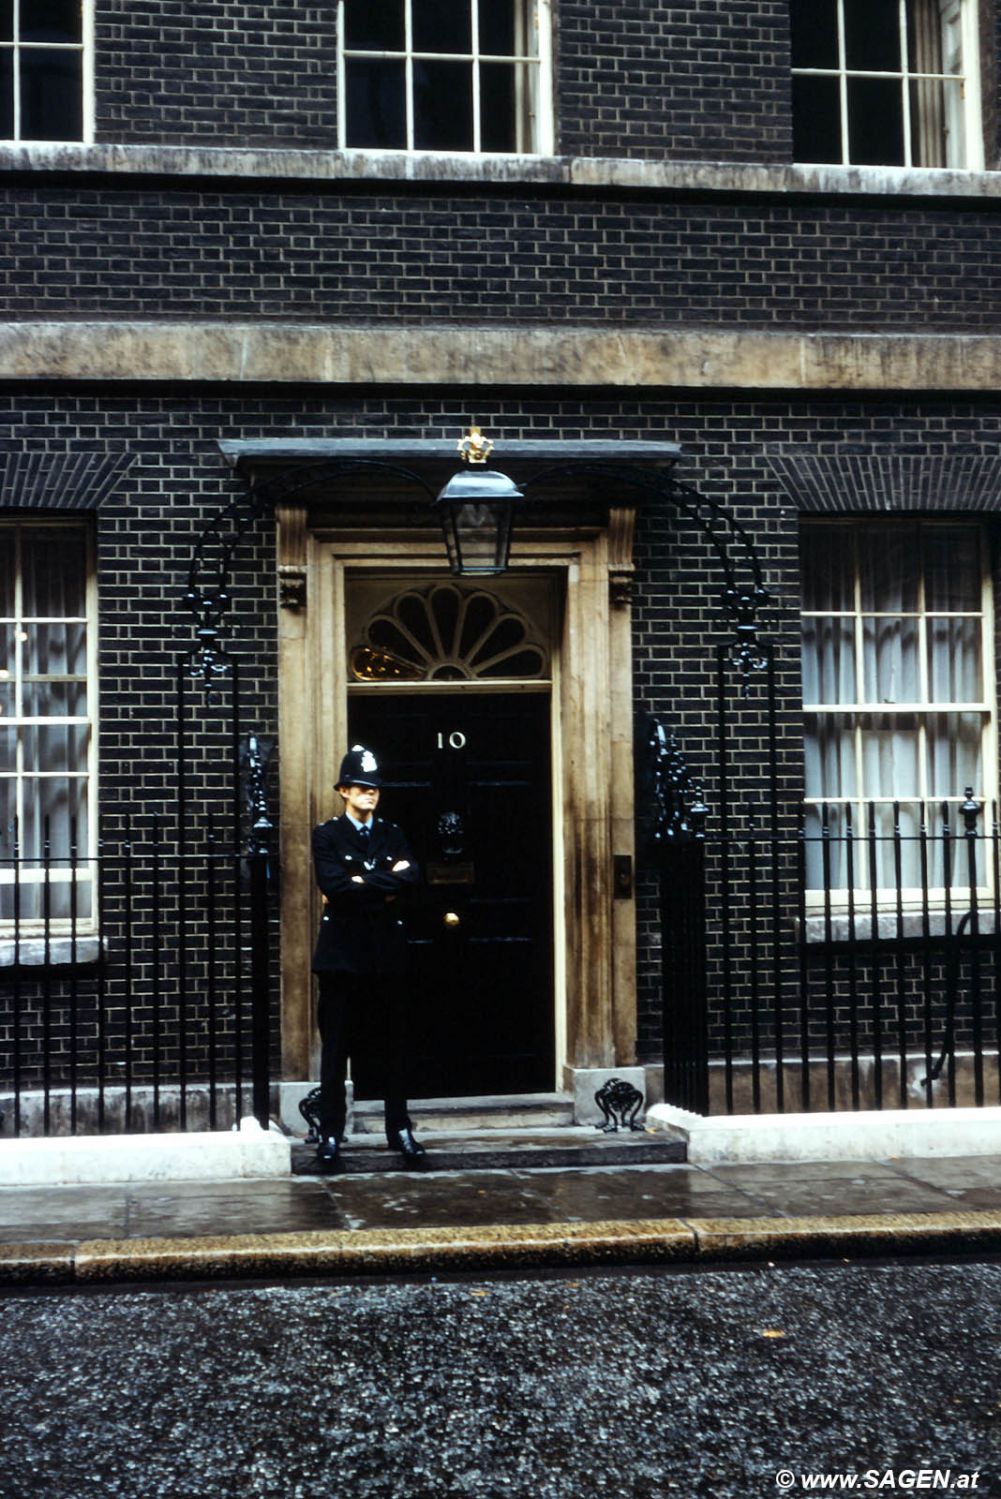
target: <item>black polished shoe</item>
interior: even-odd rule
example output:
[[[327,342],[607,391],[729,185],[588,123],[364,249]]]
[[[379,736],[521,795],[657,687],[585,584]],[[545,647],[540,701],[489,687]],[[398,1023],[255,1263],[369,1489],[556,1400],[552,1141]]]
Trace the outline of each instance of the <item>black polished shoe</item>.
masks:
[[[344,1162],[340,1152],[337,1138],[333,1136],[321,1138],[316,1153],[315,1160],[317,1165],[327,1172],[337,1173],[345,1170]]]
[[[410,1128],[408,1127],[395,1133],[395,1146],[402,1154],[404,1165],[407,1169],[423,1169],[426,1163],[427,1155],[425,1148],[416,1142]]]

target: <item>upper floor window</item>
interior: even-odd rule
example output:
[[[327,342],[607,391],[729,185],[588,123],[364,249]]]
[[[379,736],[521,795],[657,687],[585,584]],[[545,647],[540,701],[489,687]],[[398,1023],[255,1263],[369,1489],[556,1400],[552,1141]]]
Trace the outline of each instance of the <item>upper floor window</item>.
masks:
[[[18,141],[81,141],[89,139],[89,52],[90,0],[0,0],[0,139]]]
[[[441,151],[549,154],[553,150],[550,93],[549,0],[379,0],[339,0],[338,51],[339,144],[343,147]]]
[[[941,826],[943,806],[953,829],[963,827],[958,812],[969,786],[979,801],[996,796],[992,615],[986,536],[976,522],[899,520],[813,522],[803,525],[801,540],[802,652],[809,887],[822,888],[822,837],[829,841],[832,885],[844,887],[848,821],[858,842],[853,883],[860,888],[870,883],[865,835],[873,828],[877,886],[896,886],[895,858],[901,859],[900,884],[909,891],[922,887],[922,830]],[[928,878],[933,888],[942,886],[942,851],[932,837]],[[962,883],[964,866],[958,862],[953,875]]]
[[[794,156],[796,162],[950,168],[977,170],[983,167],[975,0],[791,0],[792,37]]]

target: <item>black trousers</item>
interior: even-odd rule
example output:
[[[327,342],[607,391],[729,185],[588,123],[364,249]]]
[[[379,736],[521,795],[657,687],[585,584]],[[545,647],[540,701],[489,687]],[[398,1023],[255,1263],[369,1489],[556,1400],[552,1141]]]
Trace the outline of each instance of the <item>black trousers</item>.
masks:
[[[384,1099],[386,1139],[392,1148],[398,1146],[397,1132],[409,1126],[406,1080],[406,980],[394,975],[337,973],[319,973],[318,1026],[321,1038],[320,1105],[322,1135],[343,1138],[346,1122],[345,1083],[348,1059],[353,1061],[357,1084],[359,1072],[367,1083],[371,1082]]]

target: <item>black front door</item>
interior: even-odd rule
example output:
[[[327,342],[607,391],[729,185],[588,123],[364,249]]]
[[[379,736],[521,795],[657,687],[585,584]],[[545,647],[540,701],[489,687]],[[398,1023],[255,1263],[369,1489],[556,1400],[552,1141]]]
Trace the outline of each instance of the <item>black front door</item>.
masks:
[[[452,692],[417,695],[375,694],[353,697],[349,710],[351,742],[373,748],[387,777],[379,813],[404,827],[425,878],[408,920],[413,1008],[409,1035],[413,1097],[440,1097],[548,1091],[554,1087],[554,1016],[552,962],[552,808],[548,695],[519,692]],[[365,1077],[355,1072],[358,1096],[370,1096]]]

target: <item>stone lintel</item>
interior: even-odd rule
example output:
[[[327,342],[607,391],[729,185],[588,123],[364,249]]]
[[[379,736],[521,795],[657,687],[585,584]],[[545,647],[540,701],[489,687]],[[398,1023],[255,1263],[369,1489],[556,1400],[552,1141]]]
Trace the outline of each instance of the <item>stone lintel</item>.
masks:
[[[761,331],[693,328],[629,330],[588,327],[555,329],[521,325],[499,328],[362,326],[345,324],[134,321],[35,321],[0,323],[0,379],[23,381],[177,382],[351,385],[581,387],[838,391],[996,391],[1001,385],[1001,335]]]

